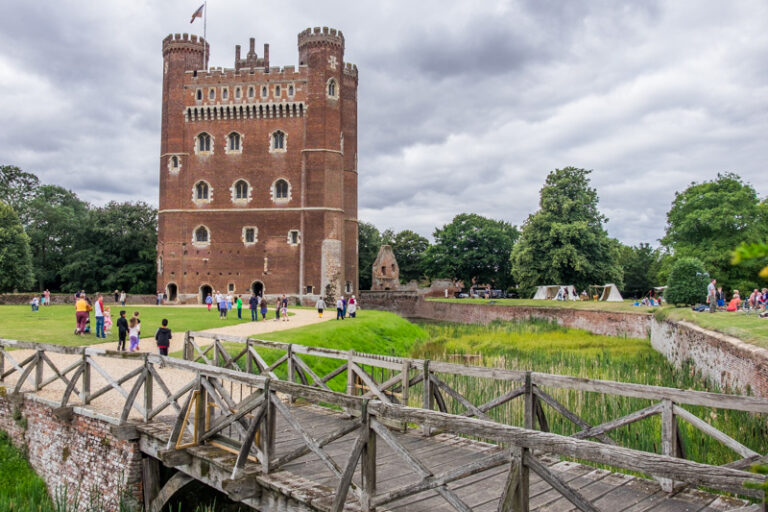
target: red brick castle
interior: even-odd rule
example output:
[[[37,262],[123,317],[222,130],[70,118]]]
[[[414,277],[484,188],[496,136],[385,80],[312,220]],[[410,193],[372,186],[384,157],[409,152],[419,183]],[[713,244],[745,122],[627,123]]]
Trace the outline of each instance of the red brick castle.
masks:
[[[357,249],[357,67],[344,62],[344,38],[341,32],[326,27],[305,30],[298,35],[299,66],[270,67],[268,44],[261,58],[255,53],[254,38],[244,59],[236,45],[234,69],[207,68],[206,41],[193,35],[170,35],[163,40],[163,83],[157,275],[158,289],[167,291],[170,300],[197,302],[214,290],[239,294],[257,293],[293,295],[308,301],[331,290],[337,295],[358,292]]]

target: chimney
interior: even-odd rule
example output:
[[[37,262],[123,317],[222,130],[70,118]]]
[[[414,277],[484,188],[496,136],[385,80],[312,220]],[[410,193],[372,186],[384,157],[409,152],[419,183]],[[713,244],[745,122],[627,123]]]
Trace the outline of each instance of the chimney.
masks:
[[[236,45],[235,50],[235,63],[234,67],[237,72],[240,69],[241,53],[241,47],[240,45]]]
[[[264,64],[264,68],[268,71],[270,66],[269,61],[269,44],[264,43],[264,52],[263,56]]]

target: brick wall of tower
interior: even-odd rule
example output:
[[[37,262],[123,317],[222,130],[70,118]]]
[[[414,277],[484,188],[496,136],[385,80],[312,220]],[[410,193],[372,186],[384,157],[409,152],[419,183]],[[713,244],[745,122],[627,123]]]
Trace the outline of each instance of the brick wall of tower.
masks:
[[[201,285],[224,291],[232,284],[236,293],[248,293],[255,280],[263,284],[267,295],[281,294],[300,295],[311,285],[315,294],[322,293],[325,283],[335,279],[340,293],[346,280],[357,286],[356,68],[343,62],[344,40],[340,31],[316,28],[299,34],[299,67],[272,68],[248,67],[245,59],[236,58],[238,69],[197,69],[203,58],[203,42],[180,36],[165,38],[164,50],[163,116],[160,167],[160,209],[158,235],[158,290],[174,282],[182,300],[196,301]],[[210,134],[213,148],[209,155],[196,153],[196,137],[203,132]],[[280,178],[291,184],[289,198],[275,202],[273,184]],[[270,151],[271,136],[277,129],[287,134],[285,152]],[[195,184],[202,180],[209,185],[209,201],[193,201]],[[193,244],[194,230],[201,225],[209,228],[210,245]],[[247,200],[236,200],[233,185],[242,178],[250,186]],[[240,133],[241,151],[224,151],[230,132]],[[257,228],[256,243],[244,244],[243,227]],[[338,99],[327,96],[328,79],[335,79]],[[299,244],[289,243],[292,229],[300,232]],[[171,169],[169,159],[176,156],[179,166]],[[262,63],[266,60],[252,55],[251,63]]]

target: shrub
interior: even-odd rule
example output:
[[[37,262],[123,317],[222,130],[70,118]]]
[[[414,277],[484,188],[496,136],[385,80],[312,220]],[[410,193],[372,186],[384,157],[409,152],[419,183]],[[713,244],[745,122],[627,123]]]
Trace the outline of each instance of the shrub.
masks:
[[[709,275],[705,270],[702,262],[696,258],[682,258],[675,262],[669,275],[668,287],[665,292],[664,296],[668,303],[678,305],[693,305],[705,300]]]

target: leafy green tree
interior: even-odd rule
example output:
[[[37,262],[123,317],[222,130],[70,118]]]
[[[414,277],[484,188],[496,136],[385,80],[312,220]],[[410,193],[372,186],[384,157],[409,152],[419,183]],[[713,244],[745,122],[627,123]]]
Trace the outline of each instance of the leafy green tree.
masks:
[[[42,290],[48,288],[54,290],[62,289],[61,269],[72,261],[73,256],[86,233],[88,226],[88,204],[78,198],[76,194],[59,186],[43,185],[38,190],[35,196],[27,205],[29,219],[26,228],[32,251],[38,290]],[[67,292],[80,288],[75,284]]]
[[[554,170],[549,174],[541,191],[540,208],[536,213],[529,215],[522,229],[521,237],[512,254],[512,273],[523,295],[531,294],[536,286],[551,284],[571,284],[581,291],[594,284],[614,283],[621,289],[623,285],[622,269],[619,260],[619,243],[609,237],[602,225],[608,220],[598,211],[598,197],[595,189],[591,188],[588,176],[591,171],[572,167]]]
[[[504,221],[489,219],[476,214],[458,214],[451,223],[433,231],[435,243],[426,250],[424,258],[424,267],[428,276],[438,278],[442,277],[462,281],[465,287],[469,288],[473,283],[505,288],[511,284],[510,273],[510,254],[519,235],[516,227]]]
[[[687,305],[693,305],[702,302],[706,299],[707,291],[707,287],[710,280],[709,274],[705,270],[703,263],[698,259],[690,257],[686,257],[677,259],[672,267],[664,296],[668,303],[680,306]]]
[[[156,289],[157,210],[144,202],[126,203],[109,202],[106,206],[92,209],[88,212],[87,228],[81,232],[77,247],[70,260],[61,270],[63,282],[62,288],[69,291],[81,288],[92,290],[101,290],[124,289],[130,293],[154,293]]]
[[[29,290],[34,285],[34,279],[29,240],[17,215],[11,206],[0,201],[0,292],[21,291]]]
[[[620,251],[620,259],[623,271],[623,278],[624,284],[623,295],[638,298],[643,296],[647,293],[655,286],[659,286],[658,274],[662,259],[661,250],[652,248],[648,243],[642,243],[637,246],[621,246]]]
[[[370,290],[372,283],[372,267],[382,243],[381,235],[378,229],[371,223],[361,221],[358,225],[358,256],[359,286],[361,290]]]
[[[27,225],[27,205],[33,199],[36,194],[36,190],[39,185],[39,179],[34,174],[26,172],[15,166],[3,165],[0,168],[0,196],[9,205],[14,209],[21,219],[23,225]]]
[[[429,240],[410,230],[404,230],[395,234],[392,230],[388,229],[382,233],[382,243],[391,245],[399,266],[400,280],[404,284],[412,280],[420,280],[425,274],[424,255],[430,245]]]
[[[726,289],[751,289],[755,287],[755,277],[761,267],[757,260],[749,260],[738,266],[731,265],[732,250],[742,242],[748,244],[764,241],[768,236],[768,203],[761,203],[754,188],[744,182],[735,173],[718,174],[717,179],[700,183],[692,183],[685,191],[677,193],[667,216],[666,236],[660,241],[673,253],[674,259],[686,257],[697,257],[704,265],[706,270]]]

